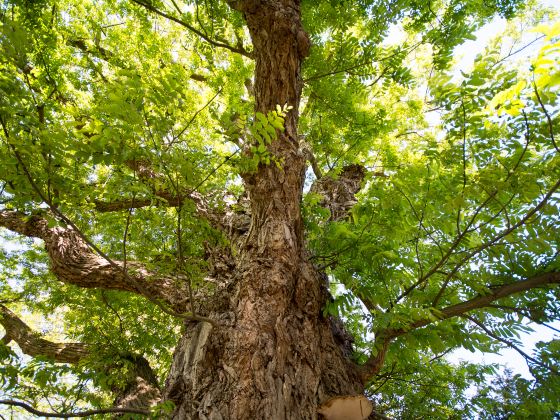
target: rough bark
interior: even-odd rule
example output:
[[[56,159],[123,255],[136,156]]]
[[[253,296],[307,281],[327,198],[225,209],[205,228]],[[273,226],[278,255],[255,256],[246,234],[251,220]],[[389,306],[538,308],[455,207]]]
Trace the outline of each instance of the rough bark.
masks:
[[[132,261],[127,263],[127,276],[122,269],[123,263],[115,260],[115,265],[110,264],[107,260],[95,254],[76,231],[69,227],[65,228],[59,226],[49,227],[47,219],[39,215],[29,216],[18,211],[2,210],[0,214],[0,226],[29,237],[41,238],[45,244],[45,248],[50,258],[51,270],[58,279],[63,282],[86,288],[101,288],[133,292],[144,296],[152,300],[156,299],[165,302],[179,312],[185,311],[187,304],[186,284],[177,284],[176,280],[159,274],[150,272],[141,264]]]

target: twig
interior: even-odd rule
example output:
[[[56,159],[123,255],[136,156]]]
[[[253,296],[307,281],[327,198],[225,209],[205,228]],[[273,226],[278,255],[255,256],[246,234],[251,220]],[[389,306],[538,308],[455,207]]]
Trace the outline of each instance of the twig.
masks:
[[[211,104],[218,95],[222,92],[223,88],[220,88],[216,94],[201,108],[197,110],[185,126],[179,133],[179,134],[173,136],[173,140],[167,145],[170,146],[178,140],[193,122],[200,112],[201,112]]]
[[[119,328],[121,335],[124,333],[123,322],[121,317],[117,310],[110,304],[105,293],[105,292],[104,288],[103,290],[102,288],[101,293],[102,300],[109,309],[114,313],[117,318],[119,322]]]
[[[137,0],[129,0],[140,6],[180,25],[186,28],[198,36],[206,41],[210,44],[214,46],[224,48],[236,53],[238,53],[248,58],[253,58],[253,54],[241,47],[235,47],[225,43],[218,42],[212,39],[207,36],[202,32],[198,30],[186,22],[160,10],[150,4],[143,1]]]
[[[536,96],[541,108],[543,111],[547,119],[550,136],[551,140],[556,151],[560,153],[560,150],[555,140],[553,130],[553,123],[549,113],[543,103],[537,88],[536,84],[533,79],[533,85]]]
[[[84,411],[80,412],[62,413],[43,412],[22,401],[10,400],[0,400],[0,404],[20,407],[35,415],[51,418],[61,418],[84,417],[92,416],[97,414],[120,413],[126,413],[143,415],[147,416],[151,415],[150,411],[131,408],[118,408],[118,407]]]
[[[522,51],[531,46],[531,45],[545,37],[545,35],[542,35],[520,48],[515,51],[511,52],[511,50],[506,56],[502,58],[492,65],[492,67],[494,67],[512,56]]]
[[[535,364],[544,368],[545,368],[558,375],[559,373],[555,368],[544,363],[530,356],[522,350],[516,345],[511,341],[501,337],[495,334],[482,323],[475,318],[471,316],[467,315],[462,315],[462,317],[468,319],[476,325],[481,329],[489,336],[497,340],[511,348],[519,353],[527,362],[530,361]]]

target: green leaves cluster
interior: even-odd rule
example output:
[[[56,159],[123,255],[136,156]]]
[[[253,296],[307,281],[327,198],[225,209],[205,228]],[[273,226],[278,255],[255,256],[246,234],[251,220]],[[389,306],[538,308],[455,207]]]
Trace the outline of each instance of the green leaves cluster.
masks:
[[[255,144],[250,146],[250,158],[240,161],[241,172],[254,172],[261,163],[267,165],[272,161],[280,168],[283,162],[274,156],[268,149],[269,145],[278,138],[278,132],[284,132],[284,122],[286,115],[292,107],[285,105],[282,107],[278,104],[276,110],[269,111],[266,115],[260,112],[256,112],[254,121],[248,129],[248,131]]]
[[[471,72],[434,71],[429,75],[415,74],[418,84],[427,79],[426,104],[409,92],[399,100],[408,104],[399,125],[391,119],[395,112],[381,94],[373,89],[369,100],[371,116],[375,107],[386,106],[386,112],[375,134],[363,143],[364,155],[359,153],[360,141],[354,146],[355,136],[363,131],[357,119],[334,108],[347,99],[344,95],[325,102],[329,104],[317,115],[310,110],[310,127],[319,139],[328,138],[329,144],[314,143],[315,149],[324,150],[339,141],[336,150],[351,150],[348,154],[386,176],[367,178],[358,202],[345,222],[328,223],[317,215],[317,201],[306,201],[311,245],[319,265],[329,267],[330,281],[344,285],[335,289],[337,296],[325,309],[328,313],[340,312],[354,330],[358,352],[369,352],[376,333],[389,329],[409,331],[394,341],[387,356],[386,365],[371,388],[382,393],[379,404],[395,399],[394,404],[387,404],[387,413],[399,417],[455,418],[462,406],[467,417],[478,411],[462,394],[465,388],[457,387],[457,394],[442,393],[449,383],[462,377],[461,369],[444,363],[447,373],[432,381],[432,371],[440,369],[438,363],[430,363],[425,369],[418,357],[425,350],[428,360],[457,347],[496,353],[504,344],[495,337],[517,344],[520,336],[531,329],[520,320],[528,316],[539,322],[553,322],[558,319],[555,301],[557,293],[543,288],[501,300],[495,308],[474,312],[470,315],[487,327],[495,338],[467,319],[451,319],[439,322],[438,310],[488,293],[495,287],[557,269],[559,236],[558,167],[558,87],[555,81],[558,73],[556,24],[541,26],[534,38],[549,33],[523,64],[513,65],[507,53],[514,50],[508,43],[518,46],[530,42],[514,29],[523,22],[512,21],[505,36],[498,36],[486,50],[477,57]],[[419,320],[430,320],[433,324],[411,332],[410,325]],[[538,403],[545,412],[549,412],[553,399],[544,396]],[[438,114],[429,127],[422,114],[428,109]],[[321,133],[330,111],[338,117]],[[403,93],[399,85],[390,85],[391,97]],[[491,370],[471,380],[483,384]],[[541,387],[547,381],[540,376],[530,387]],[[355,107],[360,97],[352,92],[353,101],[345,108]],[[361,314],[361,327],[353,322],[356,313]],[[369,333],[369,340],[362,330],[364,323]],[[347,115],[351,129],[345,132],[346,120]],[[419,377],[414,379],[412,372],[423,372]],[[409,393],[403,379],[411,383]],[[323,167],[333,165],[326,158]],[[349,78],[341,82],[350,85]]]

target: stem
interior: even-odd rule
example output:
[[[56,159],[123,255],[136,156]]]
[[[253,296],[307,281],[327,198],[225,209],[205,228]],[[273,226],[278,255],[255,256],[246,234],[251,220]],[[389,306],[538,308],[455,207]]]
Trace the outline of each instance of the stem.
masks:
[[[0,404],[20,407],[35,415],[51,418],[60,418],[83,417],[89,417],[97,414],[120,413],[124,413],[137,414],[146,416],[150,416],[150,411],[130,408],[109,408],[93,410],[89,410],[80,412],[62,413],[43,412],[22,401],[10,400],[0,400]]]

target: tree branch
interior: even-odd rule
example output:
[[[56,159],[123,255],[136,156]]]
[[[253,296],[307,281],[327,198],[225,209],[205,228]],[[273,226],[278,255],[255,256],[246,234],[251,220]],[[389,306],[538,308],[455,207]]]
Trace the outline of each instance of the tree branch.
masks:
[[[181,285],[177,285],[174,279],[150,272],[141,264],[137,262],[127,262],[128,272],[124,274],[122,261],[108,261],[104,258],[95,254],[77,231],[71,227],[65,228],[57,226],[50,228],[46,219],[38,214],[30,216],[17,211],[3,210],[0,213],[0,226],[29,237],[36,237],[42,239],[45,243],[45,247],[51,261],[51,271],[62,282],[86,288],[100,288],[132,292],[142,295],[151,300],[162,300],[181,313],[186,307],[187,303],[186,292]]]
[[[30,235],[39,237],[45,241],[45,246],[51,259],[51,270],[60,280],[83,287],[102,287],[120,290],[132,291],[145,297],[157,306],[165,313],[171,316],[205,322],[217,326],[216,322],[209,318],[195,315],[181,310],[186,307],[184,288],[177,285],[173,280],[161,275],[151,275],[140,263],[135,263],[132,274],[126,270],[126,265],[113,260],[85,235],[81,231],[72,220],[65,216],[62,212],[38,186],[14,144],[10,143],[10,136],[4,121],[0,119],[6,141],[14,154],[33,190],[49,208],[53,215],[66,224],[68,228],[55,227],[51,229],[45,219],[40,225],[44,237],[37,235]],[[2,213],[15,214],[11,211],[0,211],[0,226],[2,226]],[[194,191],[214,172],[212,172],[195,187]],[[167,290],[162,294],[161,285]],[[88,282],[93,279],[93,284]]]
[[[20,407],[32,414],[39,416],[50,418],[60,418],[83,417],[89,417],[97,414],[120,413],[128,413],[149,416],[151,411],[132,408],[110,408],[84,411],[80,412],[66,413],[59,413],[45,412],[38,410],[26,403],[14,400],[0,400],[0,404]]]
[[[197,191],[198,186],[190,190],[172,192],[166,189],[158,189],[153,191],[154,196],[160,199],[160,203],[165,206],[174,207],[179,207],[184,205],[185,201],[189,200],[194,202],[197,215],[206,220],[216,229],[226,232],[230,226],[226,219],[226,213],[212,209],[208,204],[204,196]],[[141,198],[135,197],[135,199],[126,199],[113,201],[109,202],[97,200],[93,200],[96,210],[102,212],[111,212],[147,207],[153,205],[155,200],[151,198]],[[150,162],[128,161],[127,165],[138,174],[140,180],[150,187],[157,184],[153,182],[164,177],[152,171]],[[204,181],[208,179],[207,175]],[[216,171],[212,170],[212,174]]]
[[[437,304],[445,289],[449,280],[458,272],[460,268],[478,254],[497,243],[497,242],[528,222],[533,216],[537,215],[548,202],[553,195],[560,187],[560,180],[558,180],[537,204],[522,217],[519,221],[503,230],[486,242],[471,250],[464,255],[448,274],[444,283],[444,287],[441,288],[433,303],[433,307]],[[444,257],[427,273],[412,285],[407,288],[397,299],[396,302],[404,298],[418,286],[424,282],[450,259],[454,251],[462,241],[467,233],[472,232],[471,227],[481,209],[491,200],[493,200],[498,191],[496,189],[476,210],[465,228],[456,238]],[[510,177],[508,173],[506,180]]]
[[[85,357],[89,355],[90,352],[87,345],[82,343],[56,343],[43,339],[11,311],[5,306],[0,304],[0,323],[6,331],[6,335],[4,341],[6,345],[12,340],[21,348],[22,352],[30,356],[44,356],[58,363],[68,363],[75,364]]]
[[[484,308],[489,306],[495,301],[518,293],[537,288],[560,284],[560,272],[550,272],[541,274],[531,278],[502,285],[491,287],[491,291],[488,295],[479,296],[464,302],[446,307],[440,310],[434,310],[434,315],[437,320],[444,320],[463,315],[474,310]],[[405,327],[381,330],[377,332],[374,344],[376,351],[361,368],[361,375],[364,383],[381,370],[385,356],[389,348],[390,342],[397,337],[402,336],[413,330],[424,327],[435,322],[435,318],[426,318],[410,323]]]
[[[222,231],[227,235],[231,236],[232,232],[247,232],[246,219],[239,220],[231,215],[234,213],[230,207],[224,211],[217,211],[208,204],[206,198],[198,192],[199,188],[224,165],[242,149],[238,149],[231,154],[225,157],[220,163],[210,170],[202,180],[192,188],[188,189],[181,189],[175,183],[166,169],[166,176],[153,171],[151,162],[143,160],[131,160],[124,163],[137,174],[140,180],[153,190],[153,195],[164,200],[167,206],[176,207],[182,206],[186,200],[191,200],[195,205],[197,215],[206,220],[215,228]],[[154,199],[135,197],[134,200],[129,199],[110,202],[94,201],[97,210],[101,212],[106,212],[128,210],[131,208],[137,208],[146,207],[154,204]],[[171,183],[175,191],[171,191],[168,189],[155,189],[156,180],[161,180],[166,177]]]
[[[446,263],[454,253],[455,249],[459,246],[472,225],[473,225],[479,213],[493,198],[498,193],[495,191],[481,204],[477,208],[463,231],[458,233],[450,247],[437,263],[426,273],[422,276],[414,283],[407,288],[396,298],[395,303],[396,304],[407,296],[419,286],[424,283]],[[438,244],[440,251],[441,253],[441,248]]]
[[[179,196],[172,192],[165,190],[154,191],[155,196],[161,199],[165,202],[164,206],[175,207],[182,206],[186,200],[190,200],[194,202],[196,207],[196,213],[201,217],[209,221],[217,229],[223,230],[225,226],[224,221],[225,214],[221,212],[217,212],[210,208],[202,195],[196,192],[189,193],[186,191],[184,195]],[[112,212],[138,208],[142,208],[154,205],[154,199],[146,198],[135,198],[133,201],[132,199],[118,200],[109,202],[97,200],[94,201],[96,210],[103,212]]]
[[[23,353],[32,357],[43,356],[57,363],[77,364],[83,359],[91,355],[91,348],[85,343],[56,343],[43,339],[38,333],[34,331],[8,308],[0,304],[0,324],[6,331],[6,335],[2,340],[6,345],[12,340],[18,345]],[[158,403],[162,399],[157,379],[145,358],[140,356],[127,356],[126,359],[132,362],[133,368],[127,374],[124,387],[111,389],[116,395],[115,408],[106,409],[105,413],[116,412],[130,412],[128,407],[138,407],[147,408]],[[106,367],[109,372],[116,367],[112,360]],[[67,417],[80,416],[74,414]]]
[[[135,263],[132,274],[127,271],[124,264],[113,260],[85,235],[81,231],[72,220],[65,216],[62,212],[38,186],[19,152],[14,144],[10,142],[10,136],[4,120],[0,119],[6,142],[21,166],[26,177],[33,190],[41,200],[60,221],[66,224],[67,228],[57,227],[49,228],[47,220],[36,220],[38,229],[31,229],[31,235],[43,239],[51,261],[51,270],[61,281],[87,288],[96,287],[103,287],[118,290],[132,291],[145,297],[160,308],[163,312],[176,317],[206,321],[215,324],[212,320],[201,317],[195,317],[180,310],[185,304],[184,292],[173,281],[162,276],[151,275],[141,264]],[[22,231],[14,230],[24,234],[28,226],[22,213],[11,211],[0,211],[0,226],[10,228],[10,223],[19,218],[23,223],[15,222],[12,227],[19,228],[23,227]],[[160,285],[167,289],[162,295]],[[165,303],[170,304],[171,308],[167,307]]]
[[[554,135],[553,122],[551,117],[542,100],[537,88],[535,81],[533,81],[533,85],[535,94],[539,104],[547,120],[550,138],[555,149],[558,153],[560,153],[560,149],[556,143]]]
[[[473,310],[489,306],[493,302],[502,298],[529,290],[556,284],[560,284],[560,272],[551,272],[542,274],[528,279],[494,287],[491,293],[483,296],[479,296],[468,301],[458,304],[449,306],[441,310],[441,316],[437,316],[441,319],[446,319],[460,315]],[[416,328],[427,325],[432,322],[425,320],[421,322],[427,321],[423,325],[413,326]]]
[[[130,0],[134,3],[156,14],[174,22],[186,28],[198,36],[203,39],[211,45],[218,47],[224,48],[236,53],[240,54],[248,58],[253,59],[253,54],[242,47],[244,46],[237,46],[237,47],[224,43],[216,41],[210,38],[205,34],[192,26],[186,22],[158,9],[150,4],[140,0]]]

